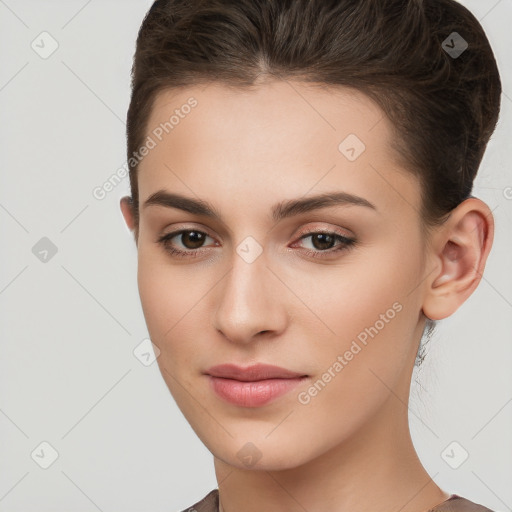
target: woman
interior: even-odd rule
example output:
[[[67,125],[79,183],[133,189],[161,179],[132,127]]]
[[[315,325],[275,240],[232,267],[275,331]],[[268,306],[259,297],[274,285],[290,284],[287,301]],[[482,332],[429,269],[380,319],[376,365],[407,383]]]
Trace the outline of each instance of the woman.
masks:
[[[490,510],[438,487],[421,464],[410,437],[407,408],[412,370],[420,358],[423,335],[438,320],[451,316],[479,285],[493,239],[494,221],[489,206],[471,195],[473,181],[499,115],[501,84],[494,56],[480,24],[468,10],[453,0],[207,0],[163,0],[155,2],[141,25],[135,52],[127,130],[131,196],[122,198],[120,207],[138,247],[138,284],[144,314],[164,380],[191,427],[213,455],[218,487],[187,510],[228,512],[349,510],[355,512],[485,511]]]

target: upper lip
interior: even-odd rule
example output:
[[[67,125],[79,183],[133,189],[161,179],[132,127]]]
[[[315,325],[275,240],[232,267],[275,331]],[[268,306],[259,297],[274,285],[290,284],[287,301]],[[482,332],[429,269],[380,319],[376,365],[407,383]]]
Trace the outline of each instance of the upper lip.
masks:
[[[215,377],[229,378],[241,381],[255,381],[276,378],[281,378],[285,379],[302,377],[307,375],[295,372],[274,365],[262,364],[261,363],[246,367],[241,367],[234,364],[224,364],[213,366],[206,371],[206,374]]]

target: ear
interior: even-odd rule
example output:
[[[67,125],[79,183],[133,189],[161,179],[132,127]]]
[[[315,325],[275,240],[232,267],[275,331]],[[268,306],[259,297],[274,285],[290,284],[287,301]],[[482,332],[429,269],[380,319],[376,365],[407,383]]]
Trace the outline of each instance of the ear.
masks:
[[[481,280],[487,258],[492,245],[494,234],[494,219],[492,213],[486,204],[476,198],[470,198],[463,202],[451,212],[450,217],[439,229],[432,238],[430,249],[429,267],[436,269],[426,282],[426,289],[423,306],[423,313],[432,320],[439,320],[452,315],[473,292]]]
[[[134,232],[136,242],[137,242],[138,236],[136,225],[133,204],[131,196],[123,196],[120,201],[120,208],[126,224],[130,231]]]

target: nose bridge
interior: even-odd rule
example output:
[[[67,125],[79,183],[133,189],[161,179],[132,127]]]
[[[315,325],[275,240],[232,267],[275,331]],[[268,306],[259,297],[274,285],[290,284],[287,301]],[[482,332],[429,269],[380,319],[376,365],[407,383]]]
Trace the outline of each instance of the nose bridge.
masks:
[[[232,268],[225,278],[224,284],[220,289],[219,301],[215,314],[215,326],[220,331],[231,341],[248,342],[259,332],[281,330],[283,318],[279,315],[283,312],[277,304],[277,294],[272,293],[272,286],[276,283],[270,282],[276,279],[267,267],[267,259],[262,252],[253,259],[255,246],[251,246],[251,241],[240,243],[234,255]]]

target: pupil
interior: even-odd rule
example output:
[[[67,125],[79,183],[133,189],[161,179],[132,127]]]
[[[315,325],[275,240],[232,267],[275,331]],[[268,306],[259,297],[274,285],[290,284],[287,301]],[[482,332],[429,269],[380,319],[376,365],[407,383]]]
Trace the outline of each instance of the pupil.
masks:
[[[196,231],[193,231],[185,233],[182,236],[193,246],[188,248],[195,248],[200,247],[203,241],[204,237],[205,236],[201,233],[195,232]],[[188,243],[183,242],[185,243],[183,244],[188,247]]]
[[[316,249],[329,249],[332,244],[333,240],[332,236],[328,234],[324,234],[320,233],[321,234],[315,234],[312,239],[313,241],[313,245],[314,245]],[[315,243],[315,240],[320,240],[320,244]],[[323,244],[322,242],[323,239]]]

